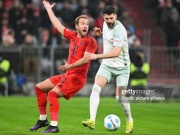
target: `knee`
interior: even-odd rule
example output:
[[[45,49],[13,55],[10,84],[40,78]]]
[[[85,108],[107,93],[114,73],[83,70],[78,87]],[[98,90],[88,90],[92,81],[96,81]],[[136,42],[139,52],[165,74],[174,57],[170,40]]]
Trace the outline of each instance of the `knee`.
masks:
[[[39,83],[35,85],[35,90],[37,88],[44,92],[48,92],[49,90],[47,86],[45,81],[41,82],[39,82]]]
[[[59,98],[58,94],[54,91],[51,90],[48,94],[48,98],[49,100],[53,98]]]
[[[95,84],[94,83],[92,90],[98,93],[102,92],[101,91],[101,87],[99,85]]]
[[[34,87],[34,91],[36,94],[44,92],[38,87],[40,86],[36,85]]]

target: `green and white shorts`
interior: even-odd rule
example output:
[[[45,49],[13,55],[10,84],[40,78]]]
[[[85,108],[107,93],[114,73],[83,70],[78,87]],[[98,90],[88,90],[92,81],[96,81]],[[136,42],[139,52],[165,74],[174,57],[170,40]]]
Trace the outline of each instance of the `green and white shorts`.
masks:
[[[130,73],[130,67],[125,66],[125,67],[120,68],[114,67],[110,67],[104,64],[101,64],[99,69],[96,75],[98,75],[102,76],[108,80],[109,83],[112,77],[114,77],[116,78],[116,86],[125,86],[125,88],[128,84]]]

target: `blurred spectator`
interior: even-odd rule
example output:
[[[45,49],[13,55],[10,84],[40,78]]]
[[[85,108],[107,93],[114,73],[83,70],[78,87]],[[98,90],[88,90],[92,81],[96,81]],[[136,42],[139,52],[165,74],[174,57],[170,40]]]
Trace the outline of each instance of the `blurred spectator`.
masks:
[[[0,57],[0,93],[4,95],[5,95],[5,85],[8,85],[6,83],[8,82],[8,78],[10,73],[10,61],[5,59],[1,56]]]
[[[137,52],[135,56],[137,60],[137,62],[135,63],[131,63],[130,68],[131,69],[130,72],[130,85],[133,90],[146,90],[146,88],[148,80],[148,76],[150,72],[150,67],[149,63],[145,62],[144,59],[144,54],[140,52],[138,52],[138,54]]]
[[[33,9],[33,14],[31,19],[29,21],[29,26],[30,28],[28,33],[31,33],[36,39],[36,40],[40,38],[39,32],[41,27],[42,18],[41,17],[41,13],[40,9],[35,9],[34,11]]]
[[[160,19],[159,17],[160,20],[159,21],[160,25],[163,25],[166,20],[167,20],[171,13],[171,11],[173,8],[172,0],[165,0],[165,1],[164,5],[165,3],[164,8],[163,6],[160,12]]]
[[[106,5],[107,4],[103,1],[99,1],[98,6],[99,12],[102,12]]]
[[[135,34],[135,30],[134,26],[130,24],[126,18],[121,18],[122,20],[121,19],[122,24],[126,27],[126,30],[127,28],[130,33],[128,34],[134,35]]]
[[[163,27],[165,34],[166,39],[166,43],[168,47],[172,47],[174,48],[178,46],[179,36],[180,38],[179,34],[180,36],[180,20],[178,12],[175,8],[172,8],[170,14],[170,15],[164,23]],[[173,51],[173,55],[177,58],[179,57],[179,55],[177,51],[175,51],[174,53]]]
[[[179,14],[180,14],[180,0],[172,0],[173,4],[173,6],[177,9]]]
[[[64,26],[70,28],[68,27],[72,27],[74,24],[73,25],[74,19],[74,17],[72,9],[71,9],[69,1],[64,1],[63,4],[63,6],[60,12],[57,12],[56,10],[56,14],[59,15],[57,16],[61,18],[64,23]]]
[[[122,11],[123,7],[120,1],[121,0],[112,0],[112,4],[111,5],[115,8],[117,15],[117,16],[121,16]]]
[[[23,16],[23,6],[21,2],[19,1],[21,0],[15,0],[11,2],[13,3],[12,4],[9,10],[9,22],[12,26],[15,31],[16,31],[18,22],[20,21]]]
[[[11,46],[15,44],[15,40],[14,36],[15,36],[14,30],[9,28],[9,29],[6,30],[2,38],[2,46],[6,46],[7,47]]]
[[[21,0],[22,4],[26,7],[28,5],[33,1],[31,0]]]
[[[80,0],[79,2],[79,6],[75,14],[74,13],[75,17],[81,15],[83,9],[88,9],[88,0]]]
[[[119,16],[119,20],[122,21],[120,20],[126,19],[127,23],[131,25],[134,25],[134,23],[132,19],[129,14],[129,10],[125,8],[122,10],[121,16]]]
[[[23,72],[24,74],[29,76],[32,75],[36,75],[38,71],[38,55],[37,48],[35,46],[35,42],[32,35],[30,34],[26,34],[25,37],[24,42],[22,46],[23,66]]]
[[[98,9],[98,4],[100,0],[81,0],[83,1],[87,1],[87,8],[90,15],[91,16],[94,18],[97,18],[99,13],[100,9]]]
[[[50,68],[52,65],[52,61],[50,61],[50,54],[49,47],[50,47],[52,42],[50,33],[49,29],[45,28],[43,28],[41,32],[41,35],[40,40],[41,38],[40,42],[41,41],[40,43],[43,48],[42,51],[43,49],[42,57],[44,58],[40,60],[41,64],[40,62],[41,66],[41,69],[43,73],[43,74],[48,75],[50,72]]]
[[[4,5],[6,10],[9,11],[10,7],[12,6],[13,0],[4,0]]]
[[[164,23],[163,26],[163,28],[165,32],[167,41],[167,45],[170,46],[176,47],[177,45],[177,37],[179,33],[178,34],[180,27],[180,20],[178,12],[175,8],[172,8],[170,12],[170,15]]]
[[[126,28],[127,26],[128,28],[133,35],[135,33],[134,24],[134,23],[132,19],[129,14],[129,10],[125,8],[122,10],[121,16],[118,17],[118,18]]]
[[[26,34],[24,40],[23,45],[27,47],[27,46],[30,47],[37,46],[36,41],[37,40],[33,37],[34,36],[30,34]]]
[[[30,29],[29,23],[26,17],[27,16],[23,16],[19,21],[17,24],[17,27],[16,40],[17,38],[16,43],[18,44],[22,44],[24,41],[26,34],[28,34],[28,33]]]
[[[34,11],[34,10],[31,3],[29,3],[24,7],[23,12],[25,17],[26,15],[26,17],[29,21],[34,19],[32,19]]]
[[[30,0],[33,2],[31,2],[33,9],[38,9],[42,7],[42,0]]]
[[[130,28],[126,26],[125,28],[126,28],[128,38],[128,42],[129,48],[133,45],[134,41],[134,39],[138,38],[137,37],[130,29]]]
[[[129,49],[129,51],[130,59],[132,63],[136,63],[138,60],[137,61],[136,57],[137,59],[136,54],[140,52],[141,53],[143,53],[143,49],[141,45],[140,39],[136,37],[133,41],[133,43]]]
[[[73,12],[77,10],[78,8],[78,0],[71,0],[71,2],[70,6]]]
[[[1,0],[0,3],[0,20],[2,20],[2,17],[5,10],[3,3],[3,1]]]
[[[91,31],[94,27],[95,20],[89,13],[88,9],[83,9],[81,14],[88,16],[89,24],[89,28]]]
[[[8,30],[10,26],[9,27],[9,22],[7,18],[3,18],[1,21],[1,30],[0,28],[1,32],[1,42],[3,38],[7,33],[7,29]]]
[[[48,29],[44,28],[43,30],[42,28],[41,35],[40,39],[42,47],[45,47],[51,44],[51,42],[50,31]]]

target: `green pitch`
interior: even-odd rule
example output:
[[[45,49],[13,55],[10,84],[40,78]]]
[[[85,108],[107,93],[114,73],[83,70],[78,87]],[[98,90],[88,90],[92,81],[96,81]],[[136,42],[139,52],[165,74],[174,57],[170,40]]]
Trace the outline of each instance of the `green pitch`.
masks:
[[[89,118],[89,97],[77,98],[79,97],[75,97],[67,101],[64,99],[59,99],[61,108],[60,110],[59,119],[60,134],[63,135],[121,135],[125,134],[125,117],[123,112],[120,106],[114,98],[101,98],[97,117],[96,126],[96,130],[91,130],[86,127],[82,127],[81,121]],[[134,119],[134,130],[133,135],[180,135],[180,103],[174,103],[131,103],[132,114]],[[42,130],[44,130],[44,127],[35,132],[30,132],[29,129],[37,120],[39,116],[38,111],[36,105],[36,101],[35,97],[0,97],[0,135],[40,135]],[[113,113],[119,116],[121,120],[121,127],[116,131],[107,131],[103,126],[103,120],[105,116],[112,113]]]

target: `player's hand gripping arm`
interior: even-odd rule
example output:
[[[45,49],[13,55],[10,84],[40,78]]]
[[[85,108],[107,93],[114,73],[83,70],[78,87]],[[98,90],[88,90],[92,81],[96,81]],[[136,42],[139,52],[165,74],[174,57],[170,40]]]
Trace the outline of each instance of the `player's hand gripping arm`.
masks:
[[[51,4],[45,0],[43,0],[43,3],[45,7],[51,21],[54,27],[63,35],[64,29],[65,28],[54,14],[52,10],[52,9],[55,4],[56,3]]]
[[[102,58],[106,59],[107,58],[111,58],[118,57],[119,56],[121,52],[121,48],[117,46],[115,46],[112,51],[111,51],[107,53],[98,54],[86,53],[84,56],[84,57],[89,59],[94,60]]]
[[[83,65],[89,62],[90,59],[84,57],[75,62],[71,64],[68,64],[64,59],[65,64],[59,67],[58,69],[61,71],[65,71],[78,67]],[[86,55],[86,52],[85,53]]]

